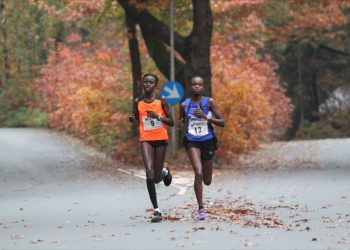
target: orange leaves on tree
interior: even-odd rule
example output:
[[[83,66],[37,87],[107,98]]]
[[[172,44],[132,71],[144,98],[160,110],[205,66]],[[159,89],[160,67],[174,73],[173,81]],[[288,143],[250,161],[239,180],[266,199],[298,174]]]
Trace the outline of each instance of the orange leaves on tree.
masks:
[[[306,1],[300,0],[278,1],[269,1],[239,0],[221,1],[211,0],[212,8],[216,14],[217,25],[228,34],[242,42],[245,38],[249,43],[254,36],[257,41],[272,40],[278,43],[284,43],[290,39],[295,39],[301,42],[318,44],[326,40],[332,41],[340,36],[344,37],[347,35],[342,33],[334,28],[346,25],[348,21],[345,12],[350,6],[350,1],[338,0],[320,0]],[[220,15],[221,11],[226,13]]]
[[[104,50],[96,50],[95,53],[97,59],[106,63],[107,63],[112,61],[111,54],[107,52],[109,51]]]
[[[41,69],[42,76],[37,82],[45,100],[50,120],[50,125],[54,127],[63,129],[72,132],[77,136],[108,150],[112,151],[115,144],[118,139],[125,138],[125,128],[128,127],[127,116],[129,112],[131,104],[130,99],[131,93],[129,74],[123,74],[128,70],[125,65],[120,62],[125,60],[121,54],[117,50],[102,46],[94,47],[88,43],[83,46],[69,47],[63,44],[59,44],[57,51],[51,51],[47,65]]]
[[[213,85],[214,98],[222,109],[226,125],[224,129],[217,129],[217,134],[222,144],[221,153],[236,152],[247,150],[256,147],[259,143],[282,136],[286,130],[290,125],[290,119],[291,105],[289,99],[285,96],[284,91],[280,86],[278,78],[274,72],[276,66],[269,56],[262,58],[258,56],[253,47],[246,44],[237,42],[224,44],[225,39],[221,38],[221,45],[212,45]]]
[[[217,13],[223,12],[228,10],[232,8],[243,7],[249,7],[251,8],[258,5],[259,5],[266,1],[264,0],[232,0],[228,1],[216,0],[211,0],[211,6],[214,12],[215,11]]]
[[[217,129],[218,135],[225,146],[220,148],[231,149],[236,152],[256,147],[260,142],[270,139],[277,138],[283,134],[290,125],[292,108],[291,102],[286,96],[279,79],[275,73],[277,66],[269,56],[263,52],[269,50],[265,46],[266,41],[273,45],[280,43],[284,44],[293,38],[299,43],[318,44],[331,41],[346,39],[344,29],[337,29],[348,22],[343,11],[350,7],[350,2],[341,0],[326,0],[304,1],[297,0],[285,1],[236,1],[212,1],[212,6],[216,14],[223,12],[224,14],[214,15],[216,25],[213,40],[211,61],[213,74],[212,85],[214,95],[223,108],[227,126],[223,129]]]
[[[81,38],[79,34],[75,32],[72,33],[72,34],[67,37],[67,42],[70,43],[80,42]]]
[[[63,4],[63,8],[58,9],[54,6],[50,5],[44,0],[30,0],[32,4],[46,11],[50,17],[59,21],[67,22],[71,22],[75,21],[80,20],[88,16],[93,16],[101,13],[106,5],[106,1],[104,0],[61,0],[60,4]],[[112,1],[111,4],[116,6],[116,1]]]
[[[81,19],[89,15],[93,15],[101,13],[105,5],[105,1],[103,0],[87,0],[89,1],[83,0],[77,0],[71,1],[67,0],[66,3],[64,10],[65,12],[64,16],[66,17],[65,21],[72,21]]]
[[[254,11],[248,15],[248,16],[244,18],[240,25],[233,25],[231,29],[231,32],[235,32],[232,34],[235,34],[239,36],[241,40],[245,40],[255,45],[255,47],[260,47],[260,49],[264,45],[261,40],[261,34],[265,33],[267,29],[266,28],[262,21],[257,15]]]
[[[341,0],[331,0],[303,1],[295,0],[286,2],[288,12],[286,21],[282,27],[272,27],[269,31],[270,35],[275,38],[277,42],[284,42],[291,37],[298,38],[300,41],[308,43],[317,43],[321,42],[325,39],[332,39],[337,33],[333,28],[337,26],[341,26],[346,25],[348,21],[346,16],[341,9],[350,8],[350,2]]]

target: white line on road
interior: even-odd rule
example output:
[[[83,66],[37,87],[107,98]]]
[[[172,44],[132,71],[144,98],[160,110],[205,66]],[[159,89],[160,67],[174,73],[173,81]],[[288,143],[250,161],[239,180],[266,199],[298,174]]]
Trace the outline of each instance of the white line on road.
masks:
[[[181,186],[176,184],[172,184],[172,186],[178,189],[179,189],[178,195],[184,195],[186,192],[189,185],[190,187],[191,183],[187,183],[185,186]],[[135,172],[130,171],[120,168],[116,169],[121,172],[126,174],[135,176],[145,180],[146,178],[146,176],[141,174],[133,173]],[[181,177],[179,177],[180,183],[183,182]],[[185,182],[187,182],[186,180]]]
[[[187,189],[186,187],[179,187],[175,185],[175,187],[178,187],[180,189],[178,193],[180,195],[184,195],[186,193]]]
[[[122,172],[126,174],[132,175],[138,177],[142,179],[146,179],[145,175],[143,175],[137,174],[127,170],[120,168],[118,168],[118,171]]]

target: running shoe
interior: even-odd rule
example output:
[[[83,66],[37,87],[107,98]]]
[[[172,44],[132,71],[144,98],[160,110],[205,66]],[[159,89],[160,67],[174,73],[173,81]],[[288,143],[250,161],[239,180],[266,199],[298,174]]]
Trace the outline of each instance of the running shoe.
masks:
[[[165,167],[163,167],[161,174],[161,178],[162,180],[167,176],[168,172],[167,168]],[[168,165],[163,165],[166,166]]]
[[[197,220],[205,220],[206,218],[206,216],[205,209],[203,208],[198,211],[198,215],[196,217]]]
[[[166,176],[163,178],[163,183],[166,185],[164,186],[169,186],[171,184],[172,180],[172,175],[169,168],[167,167],[165,167],[165,168],[168,172]]]
[[[157,211],[156,210],[153,214],[153,216],[151,220],[152,223],[157,223],[162,221],[162,216],[161,212]]]

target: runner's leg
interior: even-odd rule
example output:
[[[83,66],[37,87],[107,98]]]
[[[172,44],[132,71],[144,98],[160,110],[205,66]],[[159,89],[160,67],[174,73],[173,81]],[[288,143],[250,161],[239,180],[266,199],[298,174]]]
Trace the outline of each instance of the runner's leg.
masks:
[[[214,155],[215,151],[215,143],[214,138],[213,140],[209,140],[205,142],[204,142],[202,150],[201,160],[203,169],[203,181],[205,185],[210,185],[212,181],[213,164],[213,160],[212,159]]]
[[[163,146],[155,148],[154,153],[154,162],[153,167],[154,177],[155,183],[159,183],[161,180],[161,175],[164,163],[166,152],[166,150],[167,146]]]
[[[154,179],[153,163],[154,159],[154,150],[152,146],[147,142],[141,142],[141,147],[142,157],[146,173],[146,177],[149,179]]]
[[[145,142],[141,142],[141,148],[142,156],[146,172],[146,180],[148,192],[154,209],[157,209],[158,207],[156,193],[154,178],[153,163],[153,156],[154,154],[152,146],[149,143]]]
[[[202,180],[203,180],[202,166],[200,157],[201,153],[200,148],[191,147],[187,149],[187,153],[191,162],[195,175],[194,185],[194,189],[196,196],[197,201],[199,208],[199,209],[203,208],[203,202],[202,198],[203,190]]]
[[[203,173],[203,183],[206,185],[210,185],[212,181],[213,164],[213,160],[203,160],[202,158],[201,163],[202,161]]]

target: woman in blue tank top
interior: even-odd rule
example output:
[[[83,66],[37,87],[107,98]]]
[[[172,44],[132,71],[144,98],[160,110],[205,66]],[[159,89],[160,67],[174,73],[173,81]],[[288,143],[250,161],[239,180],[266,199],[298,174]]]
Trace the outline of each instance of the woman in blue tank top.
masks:
[[[212,124],[213,125],[224,127],[224,120],[221,112],[213,98],[203,96],[204,89],[204,82],[203,78],[199,76],[196,76],[191,79],[190,90],[192,96],[181,103],[180,108],[179,127],[185,129],[183,142],[195,174],[194,188],[199,209],[196,219],[201,220],[205,220],[206,216],[202,198],[203,188],[202,182],[206,185],[211,185],[213,166],[213,158],[216,148],[216,138]]]

